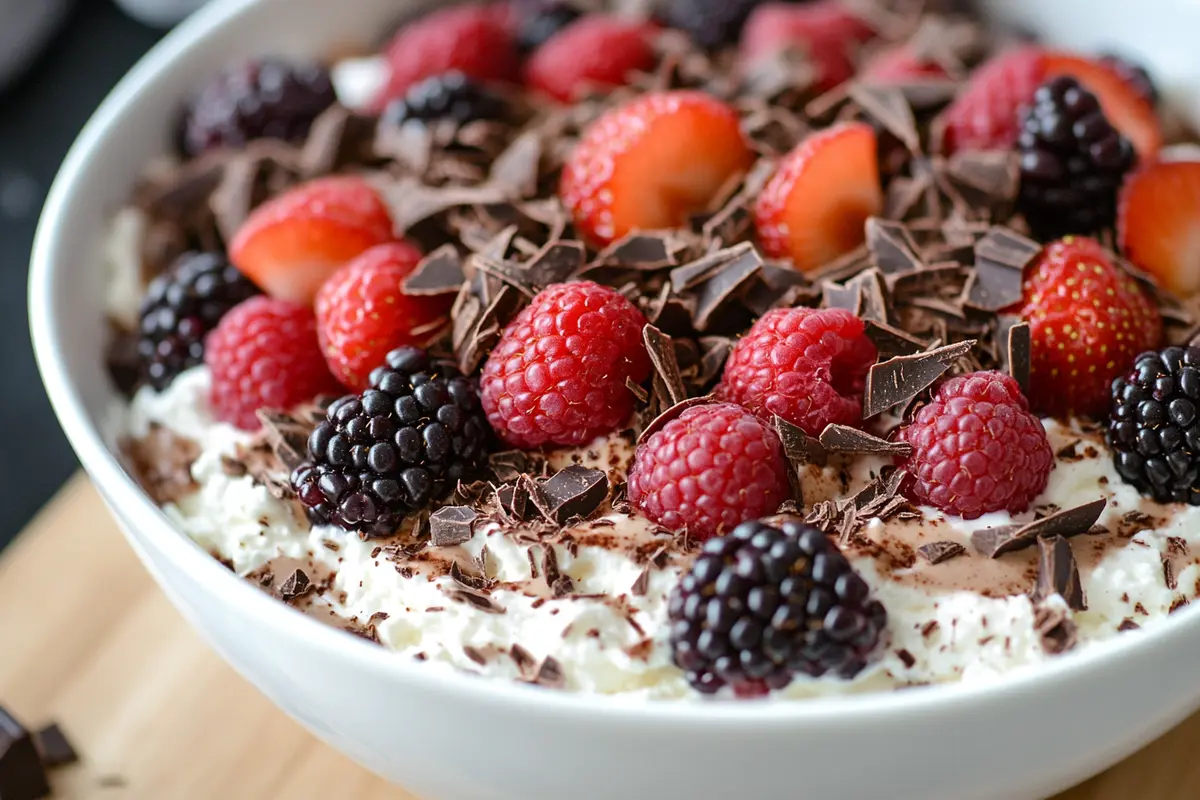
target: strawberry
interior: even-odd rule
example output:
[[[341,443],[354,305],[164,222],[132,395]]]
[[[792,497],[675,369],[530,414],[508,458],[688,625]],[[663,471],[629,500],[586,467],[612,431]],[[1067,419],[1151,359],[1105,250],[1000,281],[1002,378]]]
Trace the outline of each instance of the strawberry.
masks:
[[[880,212],[883,198],[876,157],[877,143],[873,129],[865,123],[851,122],[837,125],[810,135],[785,157],[759,196],[755,210],[756,225],[763,250],[768,256],[792,259],[797,269],[804,271],[815,269],[860,245],[865,239],[864,225],[867,218]]]
[[[1154,108],[1110,66],[1098,61],[1067,53],[1032,47],[1023,47],[998,54],[976,70],[963,90],[943,114],[944,148],[947,152],[966,149],[1003,149],[1011,147],[1017,140],[1021,108],[1029,104],[1037,87],[1048,80],[1063,75],[1074,77],[1100,101],[1104,115],[1133,143],[1141,159],[1151,159],[1162,145],[1162,133]]]
[[[1167,289],[1178,294],[1187,295],[1200,291],[1200,162],[1194,161],[1155,162],[1138,170],[1128,177],[1120,193],[1118,204],[1118,238],[1121,249],[1134,264],[1150,273]]]
[[[410,87],[427,78],[447,72],[457,71],[477,81],[515,81],[519,76],[520,60],[506,16],[488,5],[471,4],[437,10],[401,28],[384,51],[390,68],[390,78],[373,104],[376,111],[380,111],[392,100],[402,97]]]
[[[703,92],[682,90],[646,94],[605,114],[588,128],[564,167],[559,193],[566,208],[573,214],[578,230],[598,245],[609,243],[635,229],[656,229],[682,226],[690,214],[702,210],[729,181],[749,168],[755,158],[740,128],[738,115],[731,107]]]
[[[1007,149],[1015,144],[1019,131],[1021,108],[1031,102],[1035,91],[1045,78],[1041,50],[1033,47],[1023,47],[998,54],[975,70],[952,104],[944,111],[941,119],[944,127],[943,146],[947,152],[976,149]]]
[[[1137,354],[1157,347],[1162,337],[1162,320],[1153,301],[1131,275],[1116,266],[1099,244],[1090,238],[1069,236],[1047,245],[1026,270],[1022,302],[1008,310],[1030,323],[1032,342],[1032,368],[1029,397],[1035,410],[1062,418],[1073,414],[1100,415],[1107,409],[1112,380],[1127,371]]]
[[[393,224],[387,208],[373,188],[362,178],[342,176],[318,179],[289,190],[255,209],[234,237],[229,247],[230,260],[243,274],[271,296],[297,303],[310,304],[321,284],[342,266],[369,248],[394,239]]]
[[[655,29],[651,26],[602,15],[582,17],[554,35],[534,52],[525,69],[525,80],[528,85],[562,102],[568,102],[590,87],[614,87],[624,85],[631,73],[652,70],[657,59],[652,45]]]
[[[880,83],[896,83],[913,80],[932,79],[944,79],[950,77],[942,65],[935,61],[923,58],[910,47],[906,45],[899,45],[883,50],[869,59],[860,71],[860,77],[865,80]]]
[[[422,347],[444,330],[453,296],[427,297],[404,294],[401,284],[421,261],[421,252],[405,240],[374,246],[342,268],[324,283],[316,297],[315,306],[321,349],[332,372],[344,385],[356,391],[367,389],[370,371],[384,364],[386,355],[396,348],[409,345]]]
[[[819,92],[827,91],[854,76],[854,65],[851,57],[854,46],[872,38],[874,32],[862,20],[852,14],[837,0],[821,0],[803,5],[776,2],[760,5],[750,16],[743,31],[740,46],[740,56],[744,66],[752,69],[756,62],[790,48],[797,48],[805,52],[815,68],[814,88]]]

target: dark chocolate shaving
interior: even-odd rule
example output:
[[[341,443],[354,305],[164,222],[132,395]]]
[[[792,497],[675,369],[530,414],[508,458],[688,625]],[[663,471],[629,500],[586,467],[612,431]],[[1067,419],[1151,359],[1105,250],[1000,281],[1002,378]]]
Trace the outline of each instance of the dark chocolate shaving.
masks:
[[[912,109],[904,93],[894,86],[856,81],[849,87],[849,96],[870,116],[903,143],[908,150],[914,154],[920,152],[920,139]]]
[[[279,595],[282,600],[287,601],[296,599],[312,591],[314,587],[306,573],[300,569],[295,569],[285,580],[279,587]]]
[[[992,558],[1033,545],[1039,537],[1071,537],[1089,532],[1107,505],[1107,500],[1103,498],[1072,508],[1063,510],[1023,525],[1014,524],[972,532],[971,543],[980,554]]]
[[[464,506],[446,506],[433,513],[429,518],[431,544],[436,547],[445,547],[457,545],[466,542],[472,537],[477,514],[474,509]]]
[[[540,489],[547,501],[550,518],[559,524],[563,524],[572,519],[586,519],[596,512],[607,497],[609,486],[606,473],[600,470],[590,469],[577,465],[572,465],[560,471],[541,485]]]
[[[1059,535],[1039,537],[1037,541],[1039,552],[1037,582],[1032,595],[1035,602],[1039,602],[1057,594],[1063,598],[1072,610],[1085,610],[1087,606],[1076,562],[1069,539]]]
[[[1024,393],[1029,394],[1031,374],[1031,330],[1029,324],[1024,321],[1008,328],[1007,335],[1006,360],[1008,372],[1020,386]]]
[[[900,404],[910,401],[930,386],[949,369],[954,361],[966,355],[977,342],[974,340],[967,340],[918,354],[896,357],[872,366],[868,373],[866,390],[864,394],[864,418],[870,418]]]
[[[783,446],[786,457],[797,467],[809,464],[824,465],[827,461],[827,452],[819,440],[809,436],[799,427],[776,415],[773,419],[775,429]]]
[[[643,339],[652,364],[656,372],[655,386],[660,384],[666,396],[662,398],[662,407],[669,407],[687,399],[687,392],[680,370],[672,338],[652,325],[646,325],[643,330]]]
[[[1077,627],[1066,611],[1042,605],[1035,609],[1033,623],[1035,632],[1039,635],[1041,645],[1044,651],[1052,655],[1058,655],[1070,650],[1077,644]]]
[[[432,296],[458,293],[465,278],[462,258],[454,245],[446,244],[425,256],[414,271],[404,281],[403,290],[407,295],[422,296]]]
[[[4,708],[0,706],[0,790],[6,800],[11,796],[17,800],[32,800],[50,795],[50,790],[44,766],[37,750],[33,736]]]
[[[643,429],[636,442],[639,445],[689,408],[716,402],[710,394],[705,396],[690,398],[666,409],[656,417]]]
[[[948,561],[965,553],[966,549],[961,543],[950,541],[937,541],[919,547],[916,552],[933,566]]]
[[[45,767],[51,769],[72,764],[80,760],[77,752],[65,733],[57,723],[51,723],[37,732],[34,736],[35,744]]]
[[[829,452],[859,455],[889,455],[903,458],[911,454],[912,446],[905,442],[889,441],[849,426],[830,424],[822,431],[819,439],[821,446]]]

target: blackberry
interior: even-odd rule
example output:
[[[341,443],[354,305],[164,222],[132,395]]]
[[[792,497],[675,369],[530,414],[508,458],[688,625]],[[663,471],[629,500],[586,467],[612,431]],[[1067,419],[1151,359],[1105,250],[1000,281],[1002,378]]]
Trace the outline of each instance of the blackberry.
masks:
[[[664,17],[668,25],[688,33],[697,45],[706,49],[712,49],[736,41],[750,15],[761,0],[669,0],[665,9]]]
[[[1114,465],[1123,480],[1158,502],[1177,502],[1200,506],[1200,347],[1169,347],[1159,352],[1147,352],[1138,357],[1128,375],[1113,382],[1111,411],[1107,440],[1113,453]]]
[[[315,118],[336,102],[337,98],[328,70],[316,62],[291,62],[275,58],[245,62],[220,74],[192,98],[185,110],[182,126],[181,146],[184,153],[192,157],[214,148],[243,146],[250,140],[268,138],[296,141],[306,136]]]
[[[569,3],[552,0],[548,2],[543,0],[528,4],[529,8],[523,9],[525,15],[517,34],[517,46],[524,53],[532,53],[557,33],[582,16],[581,11]]]
[[[393,101],[386,108],[382,118],[383,122],[397,126],[411,120],[430,121],[440,119],[451,119],[461,124],[480,119],[496,119],[504,113],[505,107],[504,101],[489,89],[458,71],[451,71],[425,79],[408,90],[404,97]]]
[[[1160,98],[1157,86],[1145,68],[1116,54],[1105,54],[1099,60],[1119,75],[1131,86],[1152,106],[1157,106]]]
[[[1024,112],[1018,143],[1020,158],[1021,188],[1018,202],[1036,236],[1050,240],[1071,233],[1086,234],[1111,226],[1115,220],[1118,189],[1135,162],[1135,152],[1130,142],[1116,130],[1103,114],[1097,99],[1073,78],[1062,75],[1042,85],[1035,91],[1033,106]]]
[[[245,300],[259,293],[258,288],[220,254],[208,252],[189,252],[179,257],[168,271],[156,277],[150,284],[141,306],[137,349],[141,381],[161,391],[182,371],[204,362],[204,338],[228,311]]]
[[[670,642],[675,662],[696,690],[710,694],[729,684],[740,695],[752,695],[786,686],[797,672],[816,677],[829,672],[848,679],[861,671],[886,626],[887,614],[882,604],[869,598],[869,587],[824,532],[796,521],[786,521],[777,528],[753,520],[739,525],[729,535],[709,540],[669,598]]]
[[[346,395],[329,406],[326,419],[313,430],[308,441],[309,462],[296,468],[290,479],[315,524],[333,524],[371,536],[386,536],[396,531],[405,516],[428,506],[463,479],[475,474],[483,465],[489,430],[475,386],[449,363],[432,362],[424,351],[405,346],[389,353],[384,367],[377,368],[370,376],[370,387],[360,395]]]

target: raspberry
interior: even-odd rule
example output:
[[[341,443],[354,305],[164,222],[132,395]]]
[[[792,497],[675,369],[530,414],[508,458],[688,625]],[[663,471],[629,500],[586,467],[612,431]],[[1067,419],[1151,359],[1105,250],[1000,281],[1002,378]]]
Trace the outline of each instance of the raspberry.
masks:
[[[1042,424],[1029,410],[1028,403],[1015,379],[999,372],[980,372],[953,378],[942,384],[931,403],[921,408],[911,423],[898,431],[898,440],[911,444],[914,451],[903,466],[913,476],[907,491],[912,499],[968,520],[984,514],[999,511],[1024,512],[1045,488],[1055,460]]]
[[[862,418],[862,397],[867,372],[877,359],[877,349],[865,334],[863,321],[846,310],[795,308],[773,310],[762,316],[732,350],[716,393],[719,399],[740,404],[768,422],[775,414],[816,437],[829,424],[858,425]]]
[[[311,432],[308,444],[310,461],[294,470],[291,482],[314,524],[333,524],[371,536],[385,536],[395,532],[407,515],[424,508],[454,487],[459,480],[472,478],[484,463],[489,432],[474,385],[451,364],[431,361],[423,350],[403,346],[386,355],[386,363],[370,375],[371,388],[358,395],[347,395],[329,406],[326,419]]]
[[[708,694],[730,684],[738,696],[757,696],[788,686],[796,672],[816,677],[831,672],[842,678],[853,678],[866,664],[887,626],[887,611],[879,601],[870,599],[869,587],[837,547],[822,531],[790,519],[776,528],[753,520],[740,525],[729,535],[710,540],[668,598],[669,638],[673,659],[696,690]]]
[[[306,135],[317,116],[336,102],[336,95],[327,69],[314,62],[291,63],[278,58],[245,62],[220,74],[190,100],[182,120],[181,145],[185,155],[196,156],[208,150],[223,147],[240,148],[252,139],[267,138],[297,141]]]
[[[205,362],[212,372],[211,404],[216,417],[245,430],[257,430],[261,425],[255,413],[261,408],[290,409],[319,395],[339,393],[340,387],[329,371],[319,347],[314,313],[307,307],[259,295],[246,301],[227,313],[206,341]]]
[[[481,380],[483,405],[493,429],[510,446],[530,449],[546,444],[581,445],[627,424],[633,410],[634,398],[626,382],[640,383],[650,375],[650,363],[641,336],[647,320],[629,300],[612,289],[587,281],[552,285],[543,291],[507,326],[484,368]]]
[[[443,297],[417,297],[402,293],[402,283],[421,261],[421,253],[409,243],[402,241],[377,246],[367,251],[332,276],[319,290],[315,304],[321,348],[332,372],[347,387],[360,391],[367,387],[370,372],[383,364],[389,351],[405,345],[424,345],[445,328],[452,299]]]
[[[943,113],[945,147],[947,151],[1000,148],[1009,149],[1017,139],[1020,124],[1019,110],[1028,103],[1046,75],[1042,59],[1042,51],[1031,47],[1024,47],[998,54],[975,70],[955,100]]]
[[[744,521],[773,513],[789,495],[788,469],[778,437],[751,414],[736,405],[724,403],[689,407],[638,446],[628,478],[628,499],[653,521],[674,531],[686,530],[695,539],[703,540],[726,533]]]
[[[1177,502],[1200,506],[1200,347],[1169,347],[1160,352],[1148,352],[1139,356],[1128,374],[1114,381],[1108,439],[1116,469],[1123,479],[1143,494],[1163,503]]]
[[[220,254],[191,252],[181,256],[167,272],[154,278],[141,305],[139,338],[137,344],[142,380],[157,390],[162,390],[182,371],[204,362],[204,339],[227,311],[259,292],[257,288]]]
[[[525,79],[528,86],[562,102],[571,102],[586,88],[625,86],[631,73],[652,71],[656,61],[653,43],[654,29],[644,24],[601,15],[590,15],[575,21],[553,36],[532,54],[525,68]]]

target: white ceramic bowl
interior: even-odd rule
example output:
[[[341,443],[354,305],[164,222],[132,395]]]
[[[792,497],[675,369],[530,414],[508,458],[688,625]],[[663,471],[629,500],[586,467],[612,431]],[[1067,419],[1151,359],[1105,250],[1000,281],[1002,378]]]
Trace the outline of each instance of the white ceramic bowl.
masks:
[[[225,0],[211,4],[161,43],[119,86],[94,116],[66,160],[47,202],[34,250],[30,295],[33,336],[44,381],[67,435],[140,557],[181,612],[238,671],[323,740],[424,798],[535,800],[543,798],[875,798],[941,800],[1039,797],[1065,788],[1129,754],[1200,707],[1200,610],[1185,610],[1158,630],[1126,635],[993,686],[959,686],[790,703],[636,703],[619,698],[584,697],[436,672],[306,618],[239,580],[174,528],[118,465],[97,426],[116,401],[102,367],[104,277],[99,248],[110,215],[120,207],[144,161],[166,148],[175,104],[198,79],[237,57],[269,52],[309,54],[376,39],[399,10],[417,5],[403,0]],[[1047,31],[1072,30],[1062,20],[1085,20],[1091,39],[1077,44],[1132,42],[1136,53],[1171,70],[1181,62],[1156,59],[1190,46],[1200,7],[1188,2],[1140,3],[1136,21],[1164,32],[1158,48],[1134,36],[1132,2],[1075,0],[998,2],[1005,15],[1023,7],[1026,20]]]

